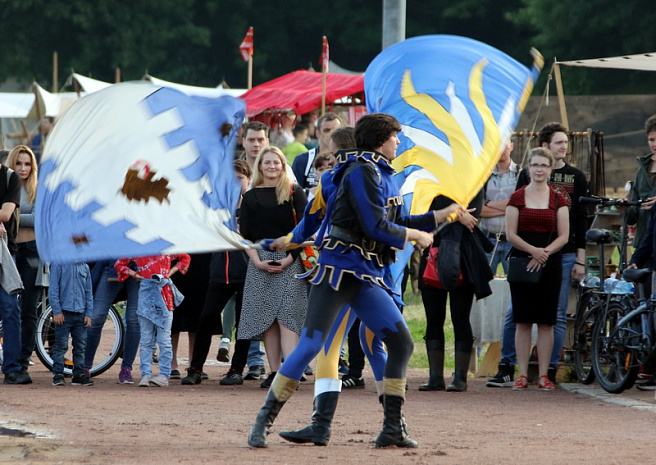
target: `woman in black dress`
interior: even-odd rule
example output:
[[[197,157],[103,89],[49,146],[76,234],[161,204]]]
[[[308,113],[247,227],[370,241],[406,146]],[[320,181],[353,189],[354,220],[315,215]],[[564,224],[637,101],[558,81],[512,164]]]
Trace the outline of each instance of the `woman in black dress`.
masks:
[[[538,324],[538,336],[537,347],[539,374],[538,388],[542,390],[552,390],[556,386],[546,377],[553,345],[553,326],[556,322],[557,311],[562,271],[560,250],[568,241],[569,232],[568,199],[547,184],[554,160],[550,150],[543,148],[536,148],[529,151],[528,164],[530,183],[512,194],[506,210],[506,227],[508,240],[513,246],[511,256],[531,256],[527,269],[536,272],[542,269],[540,281],[534,284],[520,283],[510,283],[513,312],[513,319],[517,326],[515,338],[519,376],[513,387],[514,391],[528,388],[528,366],[530,353],[532,325]]]

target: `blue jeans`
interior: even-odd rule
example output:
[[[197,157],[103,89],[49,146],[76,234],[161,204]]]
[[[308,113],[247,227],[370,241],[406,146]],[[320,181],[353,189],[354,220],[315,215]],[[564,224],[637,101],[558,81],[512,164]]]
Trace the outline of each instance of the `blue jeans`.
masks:
[[[559,298],[557,314],[557,321],[554,327],[554,345],[550,365],[555,366],[560,362],[567,326],[567,311],[571,285],[571,273],[576,260],[576,253],[567,253],[562,255],[562,279]]]
[[[5,374],[21,371],[21,365],[18,358],[21,347],[21,315],[19,307],[17,294],[10,295],[0,286],[0,318],[2,319],[4,336],[3,351],[4,360],[2,366],[2,372]]]
[[[172,357],[171,328],[173,315],[173,311],[168,311],[168,321],[165,327],[156,326],[153,322],[144,317],[138,317],[141,330],[140,349],[140,369],[142,377],[148,376],[152,376],[152,366],[153,348],[155,340],[159,346],[159,358],[158,362],[159,368],[159,374],[164,376],[168,379],[170,376]]]
[[[125,334],[121,368],[131,369],[139,347],[140,335],[139,321],[137,317],[139,283],[131,278],[122,283],[116,282],[108,282],[108,278],[117,278],[113,267],[106,267],[102,272],[99,283],[94,291],[94,305],[91,317],[92,325],[88,330],[87,346],[84,365],[90,369],[93,365],[93,360],[100,342],[101,334],[109,312],[109,308],[122,288],[126,287],[128,299],[124,318]]]
[[[74,366],[73,371],[74,376],[83,372],[85,350],[87,338],[87,328],[84,327],[84,320],[85,316],[83,313],[75,312],[63,311],[64,321],[63,325],[55,325],[55,344],[52,351],[53,365],[53,375],[64,374],[64,355],[68,348],[68,338],[70,333],[72,345],[73,362]]]
[[[498,264],[499,266],[500,262],[505,273],[507,276],[508,268],[508,263],[507,256],[512,247],[510,243],[506,241],[500,241],[494,253],[494,257],[492,258],[492,252],[486,254],[489,264],[491,259],[492,259],[491,265],[491,269],[494,275],[497,275]],[[488,238],[492,244],[496,244],[496,238]]]
[[[251,368],[255,366],[264,366],[264,362],[263,357],[265,354],[261,347],[261,341],[251,341],[248,353],[247,364],[248,367]]]
[[[554,346],[550,363],[553,367],[557,365],[561,357],[562,348],[566,331],[566,314],[570,290],[571,280],[571,272],[577,255],[573,253],[562,254],[562,278],[557,313],[557,321],[554,327]],[[515,336],[516,325],[513,321],[512,308],[512,300],[508,308],[504,322],[502,347],[501,356],[501,362],[512,366],[516,365]]]

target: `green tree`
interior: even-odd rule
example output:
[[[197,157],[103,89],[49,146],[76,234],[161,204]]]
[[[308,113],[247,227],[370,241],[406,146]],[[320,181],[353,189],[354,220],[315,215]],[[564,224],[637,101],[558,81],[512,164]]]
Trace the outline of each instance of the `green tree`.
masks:
[[[651,2],[646,0],[636,0],[624,5],[612,0],[590,0],[583,2],[572,0],[555,1],[551,0],[522,0],[522,7],[514,11],[507,11],[506,16],[516,26],[533,29],[533,43],[543,54],[548,64],[556,58],[562,61],[653,52],[656,48],[656,29],[652,26],[656,20],[656,10]],[[627,92],[632,93],[654,92],[653,79],[648,79],[644,72],[636,72],[566,68],[563,72],[563,79],[566,92],[573,94],[586,94]]]

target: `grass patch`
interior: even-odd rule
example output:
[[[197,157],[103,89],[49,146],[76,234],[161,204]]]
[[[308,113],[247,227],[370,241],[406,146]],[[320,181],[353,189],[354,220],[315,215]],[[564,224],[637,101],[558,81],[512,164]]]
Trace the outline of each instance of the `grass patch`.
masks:
[[[426,320],[424,307],[421,298],[421,294],[413,294],[409,285],[404,298],[407,305],[404,309],[404,316],[405,318],[415,343],[415,348],[409,364],[409,368],[428,368],[428,363],[424,338],[426,326]],[[445,374],[450,374],[454,366],[454,333],[450,313],[447,307],[447,314],[444,326],[445,340]]]

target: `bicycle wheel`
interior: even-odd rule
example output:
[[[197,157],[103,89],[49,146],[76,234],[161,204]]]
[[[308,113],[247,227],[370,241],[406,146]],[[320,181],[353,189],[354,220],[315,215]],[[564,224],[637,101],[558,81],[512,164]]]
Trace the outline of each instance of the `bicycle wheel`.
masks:
[[[631,345],[635,340],[636,334],[641,334],[639,322],[636,329],[634,320],[629,321],[622,330],[613,332],[617,323],[627,312],[629,308],[617,302],[611,302],[606,313],[606,317],[598,319],[593,328],[592,352],[594,373],[601,387],[609,393],[620,393],[632,387],[637,377],[638,369]]]
[[[573,343],[573,350],[574,366],[576,374],[580,382],[587,385],[592,383],[595,378],[593,367],[592,352],[592,337],[595,320],[599,311],[599,300],[594,298],[588,294],[583,294],[577,310],[574,328]]]
[[[103,327],[100,344],[96,353],[95,362],[90,371],[91,376],[99,375],[111,367],[122,354],[124,333],[124,327],[121,315],[114,304],[109,310],[106,323]],[[36,352],[39,359],[48,369],[52,370],[53,363],[51,355],[55,340],[54,331],[54,324],[50,305],[42,312],[37,324],[36,343]],[[73,369],[71,343],[69,339],[68,348],[65,357],[64,375],[72,375]]]

